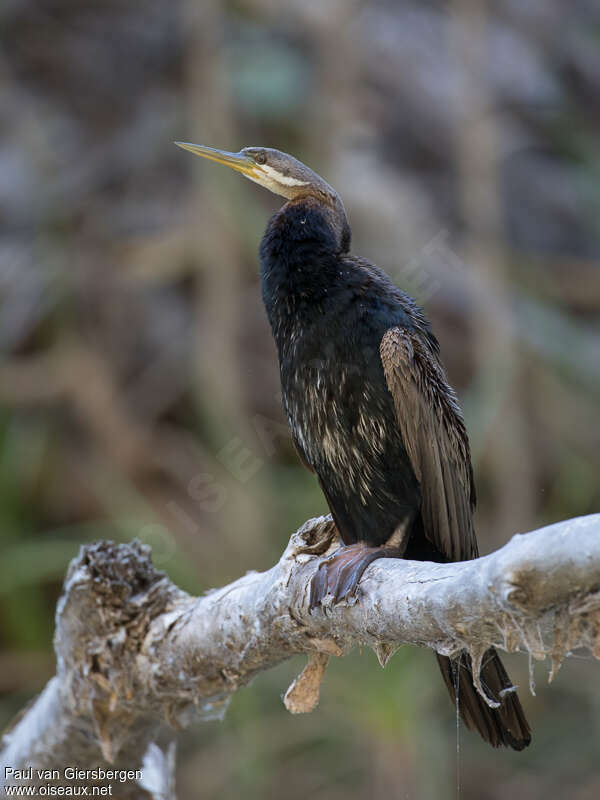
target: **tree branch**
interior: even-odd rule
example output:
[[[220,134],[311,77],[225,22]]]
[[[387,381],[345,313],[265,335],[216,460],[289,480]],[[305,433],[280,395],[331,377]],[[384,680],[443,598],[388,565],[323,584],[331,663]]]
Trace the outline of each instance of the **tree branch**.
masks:
[[[448,656],[467,648],[476,664],[490,645],[506,650],[526,650],[536,659],[552,657],[551,678],[570,651],[584,647],[600,658],[600,514],[558,523],[525,535],[516,535],[500,550],[471,562],[441,564],[385,559],[372,563],[362,579],[356,601],[308,613],[309,586],[321,556],[340,546],[330,517],[308,521],[293,537],[277,565],[265,573],[250,573],[227,586],[196,599],[178,589],[152,566],[149,549],[135,541],[130,546],[103,542],[84,547],[70,565],[56,616],[57,674],[6,736],[0,756],[0,781],[37,784],[51,782],[36,775],[20,778],[6,769],[59,769],[55,784],[90,785],[89,777],[65,781],[64,767],[139,770],[145,757],[143,783],[100,776],[93,785],[112,786],[113,798],[159,797],[172,782],[174,729],[222,715],[232,694],[257,674],[298,653],[310,654],[309,664],[285,695],[290,711],[311,710],[316,705],[320,683],[329,655],[342,655],[359,643],[374,647],[383,666],[399,644],[426,645]]]

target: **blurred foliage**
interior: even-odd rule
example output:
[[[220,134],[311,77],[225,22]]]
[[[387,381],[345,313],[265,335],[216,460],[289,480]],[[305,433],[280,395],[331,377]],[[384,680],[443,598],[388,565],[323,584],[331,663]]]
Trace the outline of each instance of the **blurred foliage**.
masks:
[[[300,468],[280,408],[276,359],[257,287],[257,243],[277,199],[235,176],[177,150],[171,140],[185,138],[230,149],[260,143],[292,152],[322,173],[342,194],[353,226],[355,251],[372,258],[424,304],[441,341],[444,360],[464,407],[472,442],[480,504],[477,520],[482,552],[498,547],[513,533],[598,509],[600,460],[599,398],[600,210],[600,10],[591,0],[480,3],[292,1],[148,0],[142,8],[132,0],[9,0],[0,6],[0,299],[0,719],[7,721],[53,672],[51,641],[54,609],[67,563],[82,543],[102,537],[150,542],[158,565],[193,593],[272,565],[294,528],[326,507],[313,477]],[[237,694],[223,723],[208,723],[182,737],[179,770],[180,797],[225,798],[437,798],[455,793],[457,760],[455,718],[430,653],[403,648],[382,672],[371,652],[359,653],[330,665],[318,711],[304,718],[290,718],[279,699],[302,662],[285,663]],[[537,698],[523,695],[536,737],[526,754],[493,752],[464,730],[459,733],[462,798],[597,798],[600,793],[597,667],[586,659],[572,658],[548,690],[540,666]],[[508,658],[512,678],[527,686],[526,659]]]

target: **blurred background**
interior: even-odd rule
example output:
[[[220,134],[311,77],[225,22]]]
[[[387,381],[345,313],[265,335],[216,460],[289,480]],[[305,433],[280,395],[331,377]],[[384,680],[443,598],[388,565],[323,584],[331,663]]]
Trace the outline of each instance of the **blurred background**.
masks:
[[[152,545],[157,566],[194,594],[273,564],[298,525],[327,509],[313,477],[300,466],[280,406],[277,363],[258,289],[257,245],[277,199],[239,176],[175,148],[174,138],[233,149],[262,144],[291,152],[321,173],[342,194],[353,229],[353,251],[375,261],[424,306],[441,341],[443,359],[463,406],[471,439],[479,501],[477,523],[481,552],[493,551],[513,534],[599,509],[600,401],[600,6],[591,0],[408,2],[337,0],[145,0],[4,0],[0,7],[0,688],[0,726],[4,726],[53,674],[53,615],[66,565],[84,541],[139,538]],[[457,756],[455,717],[431,652],[403,647],[383,671],[368,650],[330,664],[317,712],[297,719],[286,712],[279,698],[304,662],[300,658],[262,676],[235,696],[224,721],[206,722],[181,736],[178,773],[179,798],[425,799],[455,796]],[[537,697],[529,695],[527,657],[506,658],[534,728],[534,743],[524,754],[493,751],[463,729],[459,739],[462,798],[597,798],[600,794],[600,702],[598,665],[583,655],[571,657],[548,688],[548,664],[536,665]]]

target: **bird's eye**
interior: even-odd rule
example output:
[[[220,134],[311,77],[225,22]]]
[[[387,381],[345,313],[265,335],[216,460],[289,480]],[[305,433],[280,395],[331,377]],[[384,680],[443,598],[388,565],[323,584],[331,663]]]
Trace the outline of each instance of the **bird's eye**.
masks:
[[[257,153],[254,158],[254,159],[257,164],[261,165],[265,164],[266,160],[266,155],[263,153]]]

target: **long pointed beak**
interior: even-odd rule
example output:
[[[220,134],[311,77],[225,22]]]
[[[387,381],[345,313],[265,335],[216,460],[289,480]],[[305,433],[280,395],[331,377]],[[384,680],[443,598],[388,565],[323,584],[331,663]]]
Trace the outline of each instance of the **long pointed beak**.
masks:
[[[235,170],[251,178],[255,177],[256,164],[252,158],[242,152],[234,153],[205,146],[176,141],[175,144],[180,147],[202,157],[230,167]]]

